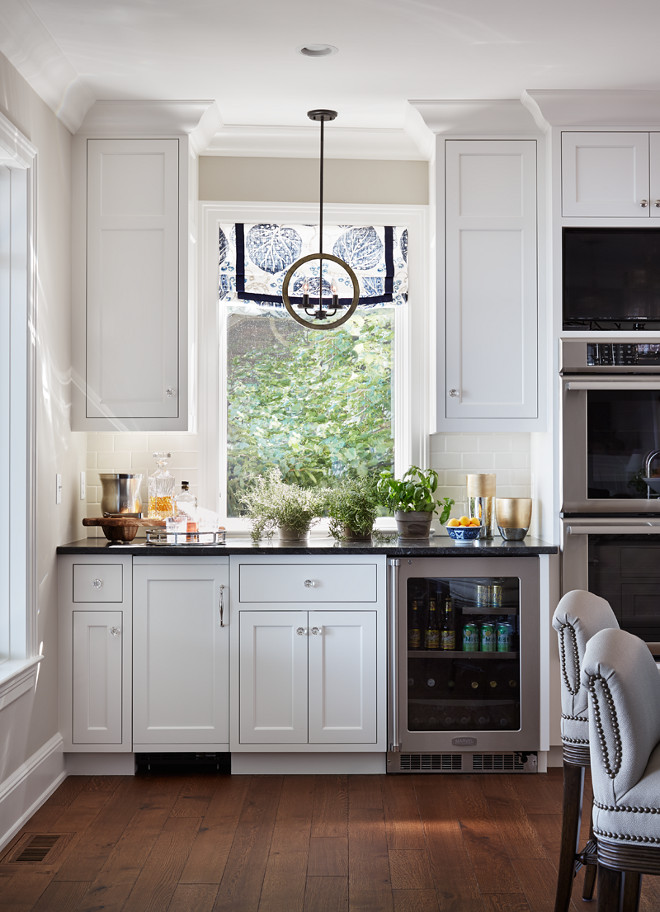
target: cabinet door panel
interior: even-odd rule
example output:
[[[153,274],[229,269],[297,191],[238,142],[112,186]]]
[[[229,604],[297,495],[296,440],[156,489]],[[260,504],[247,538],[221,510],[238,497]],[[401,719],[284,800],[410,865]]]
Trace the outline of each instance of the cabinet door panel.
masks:
[[[376,611],[312,611],[309,616],[309,743],[375,743],[377,726],[376,686]]]
[[[90,140],[88,144],[87,304],[87,417],[175,417],[179,414],[177,392],[179,385],[178,345],[179,315],[178,140]]]
[[[538,414],[537,381],[536,144],[532,141],[447,141],[446,146],[446,339],[444,419],[536,418]]]
[[[138,565],[134,567],[134,741],[138,744],[201,744],[228,742],[228,629],[220,626],[219,602],[221,585],[226,583],[226,569],[222,567]]]
[[[122,740],[122,653],[123,613],[119,611],[74,611],[72,615],[73,660],[72,701],[72,721],[73,742],[77,744],[120,744]]]
[[[649,207],[640,204],[649,197],[649,139],[647,133],[564,132],[562,136],[562,214],[566,217],[649,217]]]
[[[298,611],[240,611],[239,684],[240,703],[239,738],[241,743],[280,743],[307,744],[307,664],[307,613]]]

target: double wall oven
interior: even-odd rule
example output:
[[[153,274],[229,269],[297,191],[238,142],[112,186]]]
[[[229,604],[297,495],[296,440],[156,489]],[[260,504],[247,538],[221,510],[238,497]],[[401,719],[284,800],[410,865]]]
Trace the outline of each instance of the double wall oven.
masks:
[[[627,335],[621,338],[612,333],[561,339],[561,444],[562,538],[562,591],[583,587],[608,599],[622,627],[650,642],[655,655],[660,653],[660,342]]]

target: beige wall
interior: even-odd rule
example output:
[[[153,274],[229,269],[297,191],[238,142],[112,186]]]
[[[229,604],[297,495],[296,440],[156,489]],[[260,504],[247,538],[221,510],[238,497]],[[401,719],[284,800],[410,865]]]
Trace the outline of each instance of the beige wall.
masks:
[[[37,149],[37,309],[37,380],[36,384],[38,468],[37,489],[38,541],[37,554],[38,642],[43,644],[44,659],[40,667],[36,693],[26,695],[0,715],[2,750],[0,754],[0,783],[58,732],[57,681],[57,605],[55,548],[59,544],[81,536],[82,503],[77,499],[79,471],[84,467],[86,435],[70,433],[71,331],[70,303],[71,293],[70,267],[71,175],[71,135],[0,53],[0,110],[27,138]],[[55,505],[55,472],[62,472],[64,488],[62,505]]]
[[[208,156],[199,159],[199,200],[234,201],[316,202],[319,198],[319,164],[317,159],[243,158]],[[324,202],[331,203],[428,205],[429,199],[428,163],[421,161],[401,161],[327,160],[324,169]]]

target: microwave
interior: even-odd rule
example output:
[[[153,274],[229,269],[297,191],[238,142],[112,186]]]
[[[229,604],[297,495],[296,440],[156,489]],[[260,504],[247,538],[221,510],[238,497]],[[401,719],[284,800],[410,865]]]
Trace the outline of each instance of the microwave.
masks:
[[[564,227],[562,241],[562,318],[563,330],[593,331],[660,330],[660,228],[612,227]]]

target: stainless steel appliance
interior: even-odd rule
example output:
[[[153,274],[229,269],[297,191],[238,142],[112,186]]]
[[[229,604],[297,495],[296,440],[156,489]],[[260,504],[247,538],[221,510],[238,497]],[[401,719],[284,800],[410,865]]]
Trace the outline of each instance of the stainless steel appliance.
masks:
[[[390,560],[391,612],[388,772],[536,772],[540,735],[539,573],[537,560],[526,558],[480,558],[476,560],[467,558],[402,558]],[[424,635],[434,601],[441,616],[447,602],[454,617],[454,637],[443,640]]]
[[[618,513],[637,514],[660,514],[660,478],[653,480],[655,472],[660,473],[660,342],[606,341],[596,337],[587,339],[561,339],[562,434],[561,447],[561,472],[562,512],[570,514]]]
[[[561,387],[562,592],[583,587],[608,599],[622,627],[647,640],[656,655],[660,653],[660,479],[655,475],[660,472],[660,342],[626,339],[608,340],[595,335],[587,339],[561,339]]]

